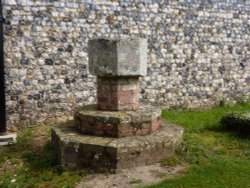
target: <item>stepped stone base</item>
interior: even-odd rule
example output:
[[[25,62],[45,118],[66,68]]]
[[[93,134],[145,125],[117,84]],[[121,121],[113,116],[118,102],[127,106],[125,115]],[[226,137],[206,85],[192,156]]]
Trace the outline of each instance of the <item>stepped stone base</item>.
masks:
[[[154,132],[159,128],[160,124],[161,108],[156,107],[149,105],[140,105],[139,111],[128,111],[124,112],[110,111],[102,111],[98,110],[96,105],[89,105],[80,108],[76,110],[74,117],[74,123],[78,130],[84,134],[99,136],[110,137],[129,137],[138,135],[142,136],[144,135],[148,135]]]
[[[64,169],[79,169],[83,168],[98,172],[114,172],[117,170],[139,166],[148,165],[160,161],[168,156],[172,155],[176,147],[181,143],[183,135],[183,129],[175,125],[163,122],[158,131],[148,136],[140,136],[120,138],[112,138],[83,135],[77,131],[73,124],[68,124],[57,126],[52,129],[52,143],[56,151],[59,162]]]

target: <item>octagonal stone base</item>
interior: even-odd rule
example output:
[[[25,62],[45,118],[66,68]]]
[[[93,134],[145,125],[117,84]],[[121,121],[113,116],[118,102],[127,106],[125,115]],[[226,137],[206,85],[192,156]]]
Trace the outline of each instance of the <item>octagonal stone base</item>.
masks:
[[[52,129],[52,143],[56,151],[59,162],[64,169],[88,169],[97,172],[114,172],[117,170],[139,166],[148,165],[160,161],[168,156],[172,155],[178,145],[181,143],[183,135],[183,129],[175,125],[163,122],[159,130],[153,134],[146,136],[140,136],[121,138],[113,138],[90,136],[80,134],[72,124],[68,124],[57,126]]]
[[[81,133],[91,135],[109,137],[128,137],[135,136],[139,135],[140,136],[152,134],[154,132],[159,128],[160,124],[161,108],[149,105],[141,104],[138,111],[127,111],[123,112],[115,111],[99,111],[96,105],[89,105],[81,107],[77,109],[74,115],[74,123],[77,128]]]

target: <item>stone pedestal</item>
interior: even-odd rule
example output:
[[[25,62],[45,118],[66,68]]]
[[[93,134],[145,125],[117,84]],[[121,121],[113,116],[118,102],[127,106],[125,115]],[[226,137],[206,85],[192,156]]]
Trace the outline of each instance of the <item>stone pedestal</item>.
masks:
[[[55,127],[52,132],[52,142],[57,152],[57,156],[60,163],[64,169],[80,169],[82,168],[97,172],[114,172],[126,168],[130,168],[138,166],[149,165],[160,161],[173,154],[177,146],[182,142],[183,131],[184,130],[175,125],[163,123],[158,131],[152,134],[145,136],[136,136],[132,137],[116,138],[93,136],[83,135],[76,129],[74,125],[69,123],[67,124]]]
[[[139,104],[139,86],[138,81],[140,76],[145,76],[147,71],[147,39],[135,38],[133,39],[125,39],[116,41],[104,40],[102,39],[89,41],[89,69],[92,74],[97,76],[97,105],[99,110],[117,111],[138,110]]]
[[[89,69],[91,74],[96,75],[102,77],[112,77],[114,78],[119,76],[124,77],[133,77],[146,76],[147,70],[147,39],[139,38],[123,39],[114,41],[101,39],[95,40],[90,40],[88,45],[89,51]]]
[[[52,142],[57,152],[57,156],[60,163],[64,168],[89,168],[92,170],[104,172],[154,163],[159,161],[172,154],[176,146],[181,142],[182,138],[183,130],[174,125],[163,123],[160,121],[161,112],[160,108],[148,105],[139,105],[139,76],[146,76],[147,66],[147,41],[144,39],[137,38],[114,41],[104,40],[93,40],[89,41],[89,68],[91,73],[97,76],[97,105],[84,106],[76,109],[73,123],[59,126],[53,129],[52,136]]]

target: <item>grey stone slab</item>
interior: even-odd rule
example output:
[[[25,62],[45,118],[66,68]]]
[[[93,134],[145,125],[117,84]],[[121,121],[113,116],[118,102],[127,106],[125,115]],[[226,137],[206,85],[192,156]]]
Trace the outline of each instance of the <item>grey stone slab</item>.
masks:
[[[162,112],[161,108],[149,105],[142,103],[139,107],[138,111],[127,111],[123,112],[117,111],[104,111],[98,110],[97,105],[87,105],[79,108],[75,110],[75,117],[76,117],[80,120],[84,120],[85,122],[88,118],[94,121],[98,120],[107,123],[121,123],[128,124],[142,122],[140,123],[151,121],[160,117]]]
[[[110,40],[98,39],[94,40],[90,40],[88,45],[89,49],[89,67],[90,73],[94,75],[106,77],[119,76],[145,76],[147,72],[147,39],[139,38],[128,38],[130,39]]]
[[[160,108],[142,103],[137,111],[123,111],[125,112],[117,111],[106,111],[98,110],[97,105],[87,105],[79,108],[75,110],[74,117],[74,124],[81,133],[91,135],[110,137],[131,137],[137,135],[148,135],[154,133],[159,128],[160,124],[160,119],[162,110]]]
[[[175,125],[164,122],[158,131],[151,135],[145,136],[140,136],[121,138],[113,138],[90,136],[80,134],[72,124],[66,124],[54,127],[52,130],[52,143],[57,153],[58,160],[63,168],[70,169],[90,169],[99,172],[111,172],[125,168],[129,168],[137,166],[148,165],[159,161],[173,154],[176,148],[182,141],[184,131],[183,129]]]
[[[6,146],[16,143],[16,139],[17,135],[15,134],[8,134],[6,135],[0,135],[0,148],[2,146]]]

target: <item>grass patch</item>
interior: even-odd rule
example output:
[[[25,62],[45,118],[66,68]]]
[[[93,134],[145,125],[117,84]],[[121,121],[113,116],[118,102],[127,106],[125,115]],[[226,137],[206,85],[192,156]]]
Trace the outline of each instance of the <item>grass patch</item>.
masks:
[[[217,107],[212,109],[200,110],[187,110],[183,111],[171,110],[164,111],[163,118],[170,122],[178,124],[185,128],[185,132],[184,141],[181,147],[177,150],[176,155],[163,161],[163,164],[172,166],[178,164],[185,163],[189,164],[190,167],[188,171],[180,176],[168,179],[158,185],[147,186],[151,188],[158,188],[162,187],[166,188],[171,187],[219,187],[246,187],[250,185],[250,144],[249,139],[242,139],[237,134],[224,131],[221,127],[220,122],[222,117],[229,113],[238,112],[242,112],[250,110],[250,103],[249,101],[245,103],[241,103],[231,107]]]
[[[67,188],[74,187],[76,183],[80,181],[85,175],[85,171],[62,171],[56,160],[54,151],[49,140],[50,140],[50,127],[44,126],[33,128],[27,128],[20,132],[17,139],[17,143],[11,146],[3,148],[0,148],[0,187],[12,188],[21,187],[38,187],[42,188],[51,187],[59,188],[63,187]]]
[[[225,107],[225,106],[213,108],[214,109],[194,110],[182,110],[184,111],[173,110],[175,109],[164,111],[162,117],[168,121],[171,122],[178,124],[184,127],[186,132],[200,132],[209,129],[214,129],[219,128],[220,122],[221,117],[227,115],[225,114],[232,113],[238,111],[238,112],[242,112],[246,111],[250,109],[250,102],[248,101],[245,103],[241,103],[231,107]]]
[[[249,172],[250,166],[249,161],[245,160],[231,160],[219,158],[217,160],[199,165],[196,165],[191,168],[186,175],[167,180],[157,185],[149,186],[151,188],[165,188],[188,187],[204,187],[208,188],[221,187],[236,187],[234,188],[243,187],[247,187],[249,185]]]
[[[179,160],[181,159],[175,156],[171,156],[166,159],[162,161],[162,165],[167,166],[172,166],[170,167],[175,166],[176,166],[180,164],[182,164],[182,160]]]

